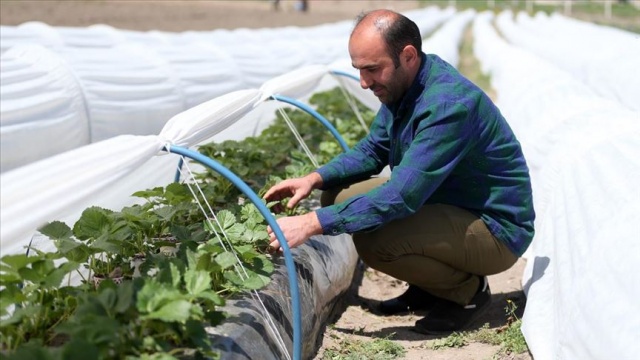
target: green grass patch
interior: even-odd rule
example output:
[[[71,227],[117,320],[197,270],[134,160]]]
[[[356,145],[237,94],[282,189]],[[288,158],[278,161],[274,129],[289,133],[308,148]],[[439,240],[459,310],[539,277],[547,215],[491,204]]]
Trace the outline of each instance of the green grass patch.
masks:
[[[490,328],[488,323],[478,330],[465,332],[455,332],[445,338],[434,340],[430,347],[435,350],[450,348],[460,348],[472,342],[478,342],[500,347],[495,356],[506,354],[520,354],[528,351],[528,347],[521,330],[522,321],[516,315],[517,306],[512,300],[508,299],[505,307],[506,325],[498,328]]]
[[[468,334],[461,332],[455,332],[445,338],[436,340],[431,344],[431,348],[435,350],[447,348],[459,348],[464,346],[468,344]]]
[[[400,359],[405,355],[406,351],[403,346],[392,341],[389,336],[385,338],[376,338],[369,341],[365,341],[351,338],[342,339],[337,345],[326,350],[321,358],[324,360],[385,360]]]

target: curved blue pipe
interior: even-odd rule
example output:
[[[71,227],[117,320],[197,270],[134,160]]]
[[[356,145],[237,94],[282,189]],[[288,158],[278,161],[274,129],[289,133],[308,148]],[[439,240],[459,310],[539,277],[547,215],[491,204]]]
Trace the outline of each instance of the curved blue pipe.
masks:
[[[183,162],[184,162],[182,157],[180,157],[177,168],[174,178],[174,182],[179,182],[181,177],[181,172],[183,164]]]
[[[272,214],[255,192],[236,175],[232,172],[214,160],[195,151],[181,147],[173,146],[165,147],[165,151],[185,156],[197,161],[217,172],[230,181],[250,199],[264,217],[276,236],[283,250],[289,279],[291,298],[293,326],[293,360],[301,360],[301,336],[302,332],[301,321],[299,291],[295,266],[291,252],[285,237]]]
[[[339,70],[331,70],[330,73],[335,75],[342,76],[353,79],[359,83],[360,82],[360,78],[357,76],[347,72]]]
[[[325,118],[311,107],[295,99],[277,94],[270,97],[275,100],[287,103],[295,106],[308,113],[314,117],[318,120],[329,130],[339,143],[342,148],[345,152],[349,150],[348,146],[342,137],[332,124]]]

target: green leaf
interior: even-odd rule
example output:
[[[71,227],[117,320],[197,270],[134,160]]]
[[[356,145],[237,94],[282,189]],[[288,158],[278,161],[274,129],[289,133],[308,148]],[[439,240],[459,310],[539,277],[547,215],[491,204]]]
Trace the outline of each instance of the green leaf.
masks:
[[[81,265],[75,262],[68,262],[62,264],[56,269],[52,270],[47,276],[40,280],[40,284],[47,287],[58,287],[66,275],[75,270]]]
[[[190,232],[188,227],[174,224],[172,224],[170,228],[172,233],[176,238],[177,239],[181,241],[187,241],[191,240],[191,232]]]
[[[96,359],[100,358],[100,353],[98,348],[93,344],[82,338],[71,338],[64,346],[62,350],[62,359],[67,360],[75,360]]]
[[[114,307],[115,313],[124,313],[128,311],[133,302],[134,298],[134,287],[132,281],[126,281],[122,283],[117,287],[117,301]]]
[[[98,299],[102,305],[105,309],[110,310],[114,308],[117,302],[117,290],[113,288],[108,287],[106,288],[100,288],[100,292],[98,295]]]
[[[234,214],[227,210],[222,210],[218,212],[217,216],[218,222],[219,222],[221,227],[226,230],[232,226],[236,223],[236,218]]]
[[[186,185],[179,183],[174,182],[167,185],[165,193],[166,198],[170,204],[175,204],[186,201],[190,201],[192,197],[191,193],[188,189]]]
[[[162,220],[168,221],[172,219],[176,212],[175,208],[171,206],[165,206],[155,209],[153,212],[159,216]]]
[[[68,260],[73,261],[79,263],[86,263],[91,255],[99,251],[92,249],[83,243],[79,243],[75,241],[63,239],[58,241],[56,245],[60,244],[59,250]]]
[[[9,318],[0,320],[0,329],[10,325],[17,324],[21,322],[23,318],[27,318],[32,317],[39,313],[42,309],[42,305],[34,305],[36,304],[21,308],[16,308],[12,315]]]
[[[179,269],[174,263],[169,263],[171,278],[171,282],[174,288],[176,288],[180,285],[181,277],[181,273]]]
[[[152,279],[147,281],[137,295],[136,308],[142,313],[153,313],[169,302],[177,300],[183,299],[183,295],[177,289],[168,287],[167,285],[158,283]]]
[[[5,316],[10,312],[6,310],[11,306],[17,304],[25,300],[26,298],[25,296],[17,285],[12,284],[4,287],[0,292],[0,316]]]
[[[248,289],[252,290],[256,290],[260,289],[265,286],[269,283],[269,278],[261,276],[254,274],[253,274],[243,281],[243,286]]]
[[[222,269],[226,269],[230,267],[231,267],[237,263],[237,260],[233,253],[229,252],[223,252],[214,257],[217,264],[218,263]]]
[[[204,271],[194,270],[190,269],[185,272],[185,277],[186,289],[188,293],[193,295],[197,295],[204,291],[211,289],[211,277],[208,272]]]
[[[231,226],[225,230],[227,237],[233,242],[235,242],[242,239],[243,235],[246,230],[245,226],[244,225],[239,223],[236,223]]]
[[[198,254],[190,249],[187,249],[186,252],[187,261],[188,265],[189,268],[193,269],[197,268],[198,260],[199,257]]]
[[[15,255],[6,255],[0,258],[0,262],[9,265],[12,269],[18,270],[25,267],[30,264],[40,260],[43,258],[36,256],[28,256],[24,254],[19,254]]]
[[[223,275],[223,277],[227,280],[238,289],[242,289],[244,287],[244,283],[242,278],[233,271],[225,271]]]
[[[121,254],[123,249],[122,245],[113,242],[109,239],[108,234],[104,234],[98,238],[91,244],[91,248],[115,254]]]
[[[108,215],[112,212],[109,210],[97,207],[91,207],[84,210],[79,220],[75,224],[73,230],[74,235],[79,239],[84,240],[97,238],[104,234],[108,234],[111,223],[111,220]]]
[[[7,356],[5,360],[21,360],[25,359],[34,360],[52,360],[56,359],[49,349],[45,348],[43,345],[36,342],[29,342],[20,346],[14,353]],[[5,359],[4,355],[2,358]]]
[[[68,239],[72,237],[73,233],[70,227],[66,224],[62,222],[58,221],[54,221],[47,224],[38,229],[39,232],[48,237],[52,239]]]
[[[133,193],[132,196],[148,199],[155,197],[159,197],[163,195],[164,191],[163,192],[163,187],[156,187],[154,188],[149,190],[139,191]]]
[[[200,293],[199,293],[197,297],[203,299],[205,299],[211,301],[214,305],[219,306],[223,306],[225,302],[223,298],[221,297],[216,293],[212,291],[204,291]]]
[[[184,322],[189,319],[192,307],[191,303],[185,300],[174,300],[164,305],[158,310],[151,313],[143,317],[148,318],[161,320],[167,322]]]

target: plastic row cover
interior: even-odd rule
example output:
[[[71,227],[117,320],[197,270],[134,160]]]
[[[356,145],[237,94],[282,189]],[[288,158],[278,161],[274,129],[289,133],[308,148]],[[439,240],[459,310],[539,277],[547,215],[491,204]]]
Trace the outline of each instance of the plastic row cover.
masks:
[[[327,67],[313,66],[274,79],[264,84],[264,90],[254,89],[233,92],[204,103],[177,115],[169,120],[158,136],[120,136],[64,153],[2,174],[1,202],[2,210],[1,244],[4,254],[19,251],[25,245],[24,240],[39,226],[55,217],[81,210],[78,206],[88,207],[87,203],[103,190],[126,175],[137,171],[139,167],[157,154],[166,145],[193,146],[221,132],[239,120],[276,93],[297,97],[311,90],[328,72]],[[128,199],[130,193],[144,188],[139,187],[121,195],[121,199]],[[165,170],[162,174],[163,185],[169,183]],[[148,174],[150,178],[156,178],[154,174]],[[168,167],[168,171],[173,171],[173,167]],[[74,187],[83,191],[73,191]],[[39,208],[35,213],[31,208]],[[143,184],[130,184],[134,186]]]
[[[640,276],[636,270],[640,246],[637,241],[637,215],[640,211],[640,194],[634,179],[640,178],[640,126],[638,113],[627,109],[618,103],[600,98],[570,75],[531,54],[511,46],[499,37],[490,24],[491,14],[486,13],[477,18],[474,24],[475,52],[486,70],[491,73],[493,85],[498,93],[500,106],[519,139],[530,167],[536,213],[536,236],[526,255],[529,259],[523,279],[527,300],[522,330],[533,356],[542,359],[632,359],[640,350],[640,346],[634,337],[640,327],[640,314],[628,313],[640,296],[640,287],[631,285],[640,283]]]
[[[257,87],[277,76],[311,64],[327,65],[348,57],[347,43],[352,24],[348,21],[307,28],[243,29],[177,33],[124,31],[101,25],[79,28],[51,27],[41,23],[26,23],[17,27],[3,26],[0,35],[3,51],[1,73],[3,81],[0,87],[3,95],[0,110],[0,130],[2,134],[1,170],[5,171],[66,150],[122,134],[145,135],[157,134],[169,118],[204,101],[238,90]],[[412,12],[424,32],[431,31],[453,13],[454,9],[440,10],[435,7]],[[58,69],[50,74],[42,68],[55,63]],[[37,86],[36,91],[23,91]],[[40,86],[44,81],[52,85]],[[31,79],[40,77],[37,83]]]
[[[497,19],[497,25],[506,38],[515,45],[527,49],[573,75],[577,79],[588,85],[591,89],[601,96],[619,103],[630,109],[640,111],[640,94],[637,90],[640,83],[640,73],[636,70],[640,52],[637,34],[568,18],[558,14],[554,14],[550,16],[540,13],[533,18],[522,12],[517,14],[517,23],[513,21],[513,14],[504,11]]]
[[[457,67],[459,62],[459,49],[465,29],[469,23],[473,18],[475,14],[475,10],[470,9],[457,14],[443,24],[441,28],[430,37],[423,42],[423,51],[426,53],[433,53],[438,55],[443,59],[455,67]]]
[[[4,171],[62,152],[88,144],[90,139],[88,118],[82,91],[66,63],[46,49],[39,47],[29,48],[15,48],[3,55],[0,59],[2,74],[0,118],[0,153],[2,158],[0,169]]]

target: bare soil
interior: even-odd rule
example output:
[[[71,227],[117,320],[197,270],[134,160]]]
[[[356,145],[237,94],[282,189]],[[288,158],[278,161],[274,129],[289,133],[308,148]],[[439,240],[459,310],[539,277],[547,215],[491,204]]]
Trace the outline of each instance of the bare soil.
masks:
[[[279,11],[275,10],[272,2],[266,0],[260,1],[100,1],[96,0],[76,1],[32,1],[0,0],[0,25],[17,25],[29,21],[40,21],[53,26],[75,26],[82,27],[97,24],[106,24],[117,28],[143,31],[150,30],[175,31],[201,30],[294,26],[312,26],[326,23],[353,19],[362,11],[380,8],[386,8],[402,11],[419,8],[419,1],[397,1],[365,0],[355,1],[337,0],[309,1],[309,11],[301,12],[295,10],[296,1],[281,1]],[[413,323],[425,314],[412,314],[401,316],[382,316],[374,310],[378,301],[396,296],[403,292],[406,285],[388,276],[369,269],[365,271],[358,289],[358,294],[346,299],[345,310],[335,322],[327,327],[317,359],[321,359],[325,349],[338,346],[342,338],[368,340],[373,338],[388,337],[403,345],[407,351],[405,359],[453,359],[466,360],[489,359],[507,359],[530,360],[529,354],[494,356],[500,348],[480,343],[473,343],[461,348],[430,349],[436,337],[423,335],[412,331]],[[491,328],[498,328],[506,324],[505,307],[507,298],[512,299],[518,306],[520,315],[526,304],[520,281],[526,261],[520,260],[509,271],[488,278],[494,296],[492,306],[485,314],[472,324],[470,328],[478,328],[487,322]]]

